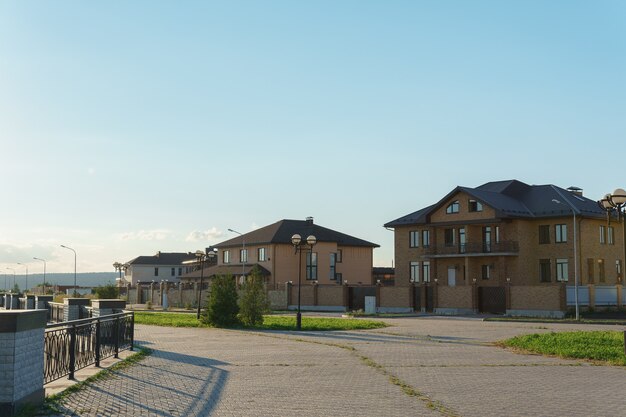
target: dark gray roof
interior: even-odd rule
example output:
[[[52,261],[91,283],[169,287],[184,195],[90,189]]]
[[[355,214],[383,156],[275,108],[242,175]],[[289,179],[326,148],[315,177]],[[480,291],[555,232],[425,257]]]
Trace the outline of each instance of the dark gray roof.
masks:
[[[152,256],[140,256],[135,258],[127,263],[130,265],[179,265],[186,261],[194,260],[196,257],[194,253],[175,253],[159,252]]]
[[[606,218],[606,212],[599,208],[597,202],[554,185],[529,185],[517,180],[507,180],[487,183],[475,188],[464,187],[458,186],[435,204],[385,224],[384,227],[394,227],[413,224],[425,224],[429,222],[430,215],[444,204],[453,196],[459,192],[463,192],[475,198],[482,203],[494,209],[498,218],[537,218],[560,217],[572,214],[572,205],[577,215],[583,217]],[[557,199],[561,204],[552,201]]]
[[[301,235],[303,240],[306,240],[307,236],[312,235],[316,237],[318,242],[335,242],[340,246],[348,246],[379,247],[379,245],[345,234],[317,225],[308,220],[289,220],[285,219],[275,223],[223,242],[214,246],[221,249],[231,247],[241,247],[245,238],[245,243],[250,245],[282,243],[291,244],[291,237],[296,233]]]

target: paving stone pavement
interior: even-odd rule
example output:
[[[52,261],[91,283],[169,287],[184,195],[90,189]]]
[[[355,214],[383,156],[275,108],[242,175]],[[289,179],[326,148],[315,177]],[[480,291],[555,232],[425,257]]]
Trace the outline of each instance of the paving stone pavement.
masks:
[[[152,355],[143,361],[68,397],[59,416],[361,416],[626,416],[626,370],[622,367],[593,366],[584,362],[517,354],[492,346],[488,343],[522,333],[568,330],[588,328],[602,329],[598,326],[488,322],[451,318],[426,318],[386,319],[393,326],[378,330],[346,332],[255,332],[209,329],[164,328],[136,325],[136,341],[155,350]]]

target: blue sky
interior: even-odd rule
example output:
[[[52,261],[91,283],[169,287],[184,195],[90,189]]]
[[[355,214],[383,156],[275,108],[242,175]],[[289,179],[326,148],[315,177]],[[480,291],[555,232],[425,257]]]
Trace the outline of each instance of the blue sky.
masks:
[[[576,185],[594,200],[626,183],[624,149],[626,126],[626,3],[619,1],[361,1],[296,1],[162,2],[2,1],[0,11],[0,271],[36,256],[48,259],[49,272],[73,271],[73,254],[58,245],[75,247],[80,272],[112,270],[111,264],[158,251],[192,251],[233,237],[228,228],[246,232],[285,218],[315,217],[316,223],[381,244],[375,251],[375,265],[390,265],[393,258],[393,234],[381,226],[386,222],[433,203],[457,185],[473,187],[492,180],[517,179],[532,184]]]

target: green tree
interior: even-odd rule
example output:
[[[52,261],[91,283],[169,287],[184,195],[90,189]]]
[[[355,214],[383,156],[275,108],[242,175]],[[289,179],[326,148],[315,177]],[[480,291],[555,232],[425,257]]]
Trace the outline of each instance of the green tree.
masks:
[[[235,279],[229,275],[221,275],[213,279],[208,297],[207,307],[200,318],[203,322],[216,327],[230,327],[238,324],[238,320],[237,316],[239,309],[237,302],[237,293]]]
[[[12,289],[11,292],[14,293],[20,293],[20,288],[18,284],[16,283]]]
[[[96,287],[93,291],[96,295],[98,299],[117,299],[119,296],[119,289],[115,285],[111,283],[107,283],[106,285],[102,286]]]
[[[266,293],[263,278],[258,268],[255,267],[247,279],[242,288],[242,292],[239,301],[239,305],[240,309],[239,318],[243,325],[248,326],[257,326],[263,324],[263,315],[269,311],[269,304]]]

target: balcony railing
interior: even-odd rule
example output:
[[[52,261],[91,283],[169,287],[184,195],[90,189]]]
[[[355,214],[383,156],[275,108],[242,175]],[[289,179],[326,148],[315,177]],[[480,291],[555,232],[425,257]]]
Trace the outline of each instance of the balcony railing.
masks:
[[[486,255],[492,253],[515,253],[519,252],[519,245],[517,241],[503,241],[499,242],[469,242],[464,244],[446,245],[437,245],[424,248],[425,253],[428,255],[457,255],[484,254]]]

